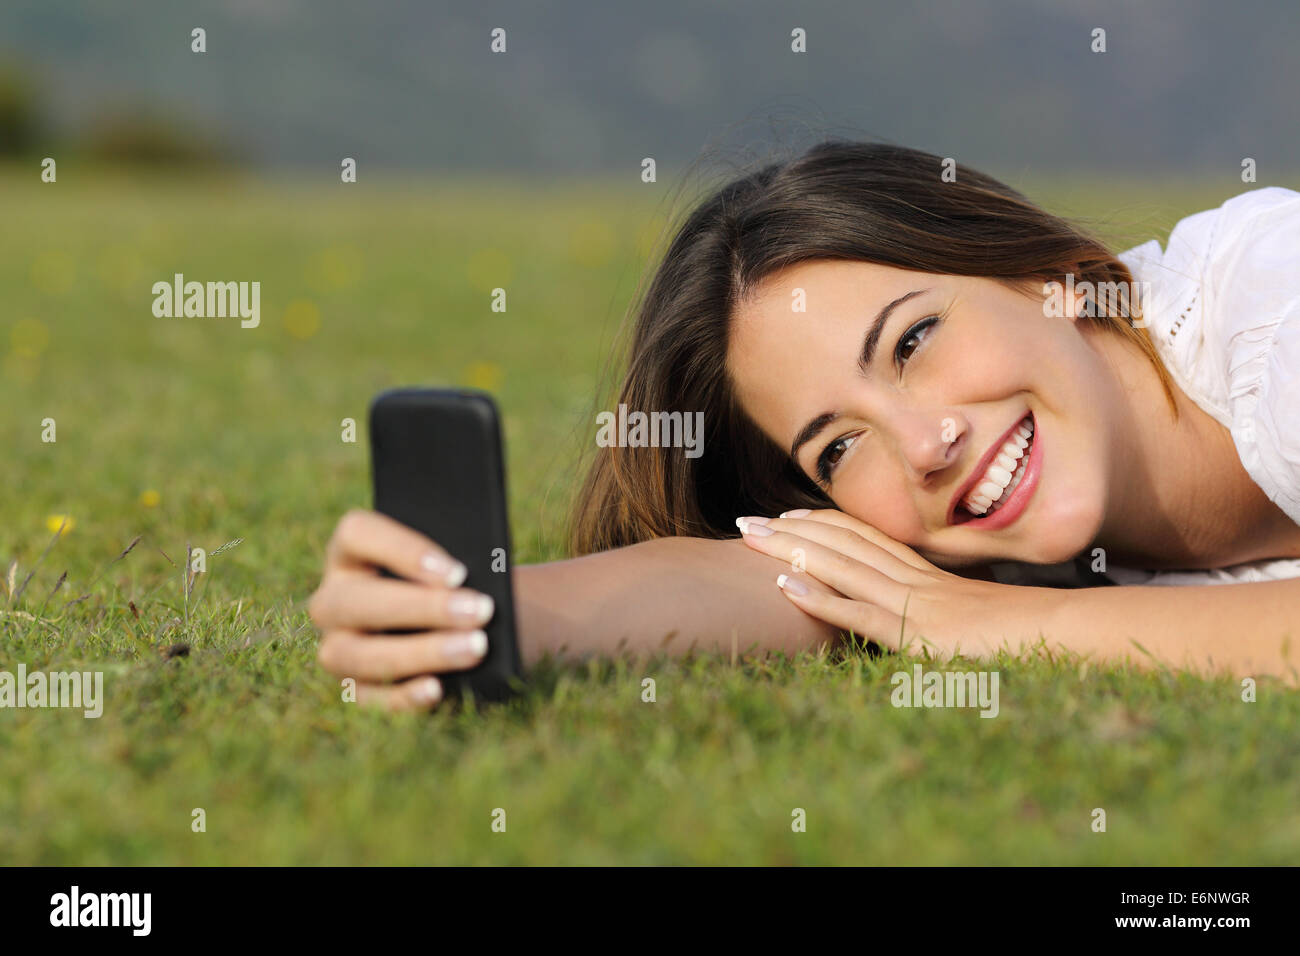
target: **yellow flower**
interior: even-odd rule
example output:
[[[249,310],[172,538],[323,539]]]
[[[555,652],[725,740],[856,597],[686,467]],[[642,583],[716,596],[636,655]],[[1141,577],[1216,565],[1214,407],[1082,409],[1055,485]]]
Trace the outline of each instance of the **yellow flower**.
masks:
[[[148,489],[141,493],[139,497],[139,501],[141,505],[147,508],[152,508],[157,507],[160,502],[160,495],[156,490]]]
[[[75,526],[75,521],[71,515],[54,514],[47,517],[46,524],[47,529],[52,533],[58,533],[62,524],[63,528],[62,533],[70,532]]]
[[[45,325],[35,318],[24,318],[15,324],[10,331],[10,338],[13,351],[19,355],[28,358],[32,358],[40,356],[47,346],[50,338],[49,333]]]
[[[303,299],[298,299],[290,303],[286,310],[284,317],[284,323],[290,335],[299,340],[306,340],[315,335],[321,325],[321,316],[319,308],[313,302]]]
[[[462,380],[464,384],[472,388],[484,391],[491,392],[496,390],[502,378],[502,368],[498,364],[485,361],[476,361],[469,364],[462,374]]]
[[[348,288],[357,283],[363,274],[362,255],[360,249],[354,245],[336,245],[319,252],[309,262],[305,271],[305,276],[308,282],[319,291],[331,291]]]

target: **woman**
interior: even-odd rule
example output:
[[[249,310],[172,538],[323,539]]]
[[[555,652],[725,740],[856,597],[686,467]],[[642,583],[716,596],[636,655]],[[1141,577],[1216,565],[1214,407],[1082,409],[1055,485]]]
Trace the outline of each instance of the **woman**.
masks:
[[[1117,258],[1091,238],[989,177],[964,168],[946,183],[939,157],[901,147],[833,141],[731,183],[700,205],[676,234],[641,304],[619,402],[643,411],[704,412],[703,452],[694,458],[672,448],[601,447],[580,493],[573,528],[574,559],[517,568],[520,640],[527,664],[548,651],[815,649],[849,631],[892,649],[920,641],[942,656],[1041,646],[1140,664],[1297,681],[1300,627],[1300,194],[1275,187],[1250,191],[1178,223],[1163,254],[1154,240]],[[359,510],[343,517],[329,545],[322,584],[310,602],[325,669],[358,680],[363,698],[395,708],[432,706],[441,694],[434,673],[472,667],[479,657],[471,633],[491,615],[462,587],[463,573],[434,543],[380,515]],[[395,629],[424,629],[414,636],[383,636]],[[382,579],[381,564],[410,580]]]

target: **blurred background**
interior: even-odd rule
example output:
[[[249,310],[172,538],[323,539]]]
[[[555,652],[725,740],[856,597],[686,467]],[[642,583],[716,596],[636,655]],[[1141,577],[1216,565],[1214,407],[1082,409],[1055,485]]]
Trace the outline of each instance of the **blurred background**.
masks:
[[[737,138],[750,146],[777,102],[804,118],[849,126],[999,172],[1118,172],[1159,176],[1231,168],[1245,154],[1280,163],[1300,147],[1300,64],[1296,55],[1300,15],[1290,0],[1247,0],[1229,5],[1208,0],[953,0],[904,4],[719,0],[659,0],[654,4],[574,3],[287,0],[139,0],[126,4],[7,0],[0,12],[0,59],[10,67],[2,94],[5,150],[20,154],[58,146],[97,156],[191,160],[224,155],[251,164],[329,169],[334,156],[355,156],[368,168],[573,175],[627,172],[630,163],[652,154],[663,167],[689,163],[728,126],[750,119]],[[207,54],[191,53],[190,30],[207,29]],[[489,52],[489,30],[506,29],[506,53]],[[791,53],[791,30],[805,29],[807,54]],[[1106,30],[1106,53],[1091,53],[1094,28]]]

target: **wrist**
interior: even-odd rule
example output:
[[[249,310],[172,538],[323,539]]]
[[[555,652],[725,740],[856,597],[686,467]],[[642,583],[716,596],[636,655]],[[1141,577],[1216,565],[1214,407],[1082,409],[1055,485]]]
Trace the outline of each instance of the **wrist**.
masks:
[[[1078,627],[1077,592],[1073,589],[1027,586],[1015,586],[1020,592],[1017,603],[1020,607],[1017,630],[1021,636],[1022,648],[1035,647],[1045,643],[1047,647],[1053,649],[1063,645],[1073,644],[1071,630]]]

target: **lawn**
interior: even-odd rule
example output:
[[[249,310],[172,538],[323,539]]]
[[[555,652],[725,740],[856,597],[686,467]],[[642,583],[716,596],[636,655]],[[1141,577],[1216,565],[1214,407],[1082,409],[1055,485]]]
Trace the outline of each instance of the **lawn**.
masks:
[[[610,343],[668,213],[662,186],[433,180],[340,185],[326,172],[269,179],[95,174],[64,164],[50,186],[29,169],[0,172],[0,489],[0,589],[0,669],[103,671],[105,702],[98,720],[62,709],[0,709],[0,862],[24,864],[819,863],[1300,863],[1300,695],[1264,684],[1249,704],[1236,683],[1050,661],[1000,660],[1000,714],[891,707],[891,677],[901,662],[852,652],[834,657],[577,661],[538,667],[530,693],[506,707],[397,716],[357,709],[314,661],[316,638],[305,611],[330,531],[344,509],[369,503],[365,414],[371,396],[396,384],[466,384],[494,392],[504,415],[517,565],[560,556],[576,454],[593,439],[597,389]],[[1030,191],[1135,243],[1247,187],[1164,186]],[[261,281],[261,325],[243,330],[237,319],[155,318],[151,286],[179,272],[196,281]],[[205,548],[208,569],[189,580],[182,571],[188,548]],[[657,702],[641,701],[643,677],[656,678]],[[495,287],[507,289],[507,312],[490,310]],[[356,443],[341,441],[343,419],[356,419]],[[1094,808],[1106,810],[1106,832],[1093,832]],[[791,831],[795,808],[806,812],[806,832]]]

